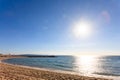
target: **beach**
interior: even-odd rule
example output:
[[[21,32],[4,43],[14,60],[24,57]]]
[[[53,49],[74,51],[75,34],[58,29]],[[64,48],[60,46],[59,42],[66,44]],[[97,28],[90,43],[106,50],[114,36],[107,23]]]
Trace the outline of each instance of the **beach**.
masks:
[[[35,69],[31,67],[32,68],[29,68],[22,66],[9,64],[1,62],[1,61],[5,59],[11,58],[13,57],[0,57],[0,80],[112,80],[110,79],[98,78],[94,77],[82,76],[74,74],[63,73],[50,70]]]

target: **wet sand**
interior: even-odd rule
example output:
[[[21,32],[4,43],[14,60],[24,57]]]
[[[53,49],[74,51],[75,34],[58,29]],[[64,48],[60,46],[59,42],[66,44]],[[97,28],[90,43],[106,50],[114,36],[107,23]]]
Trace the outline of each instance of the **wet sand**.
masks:
[[[57,72],[50,70],[52,71],[48,70],[42,70],[42,69],[40,70],[32,68],[23,67],[16,65],[8,64],[1,62],[1,60],[11,58],[9,57],[0,57],[0,80],[113,80],[111,79],[98,78],[92,77],[82,76],[74,74],[63,73]]]

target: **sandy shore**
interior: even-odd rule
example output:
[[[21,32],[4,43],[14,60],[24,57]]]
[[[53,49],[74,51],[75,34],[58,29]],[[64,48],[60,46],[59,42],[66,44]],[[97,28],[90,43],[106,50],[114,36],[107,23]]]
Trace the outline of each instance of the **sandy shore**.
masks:
[[[54,72],[56,71],[43,70],[39,70],[31,68],[23,67],[16,65],[7,64],[2,62],[0,62],[0,80],[112,80],[110,79],[97,78],[93,77],[81,76],[73,74],[64,73]],[[0,61],[4,59],[9,59],[5,57],[0,57]]]

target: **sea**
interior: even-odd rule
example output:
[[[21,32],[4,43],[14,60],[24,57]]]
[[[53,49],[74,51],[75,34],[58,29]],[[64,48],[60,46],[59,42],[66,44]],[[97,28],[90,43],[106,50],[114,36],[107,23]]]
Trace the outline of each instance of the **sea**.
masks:
[[[17,65],[27,66],[31,67],[42,68],[54,70],[58,70],[72,72],[82,75],[89,76],[96,75],[94,76],[98,75],[96,76],[114,77],[119,78],[118,80],[120,79],[119,76],[120,78],[120,56],[56,56],[54,57],[38,57],[22,58],[13,58],[5,60],[4,61],[4,62]]]

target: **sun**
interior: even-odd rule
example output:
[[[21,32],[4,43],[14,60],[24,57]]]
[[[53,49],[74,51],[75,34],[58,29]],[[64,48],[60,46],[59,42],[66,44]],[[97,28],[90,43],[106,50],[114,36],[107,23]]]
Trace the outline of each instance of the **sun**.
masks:
[[[73,27],[73,32],[76,37],[85,38],[91,37],[90,36],[92,33],[92,24],[88,21],[79,21],[75,23]]]

